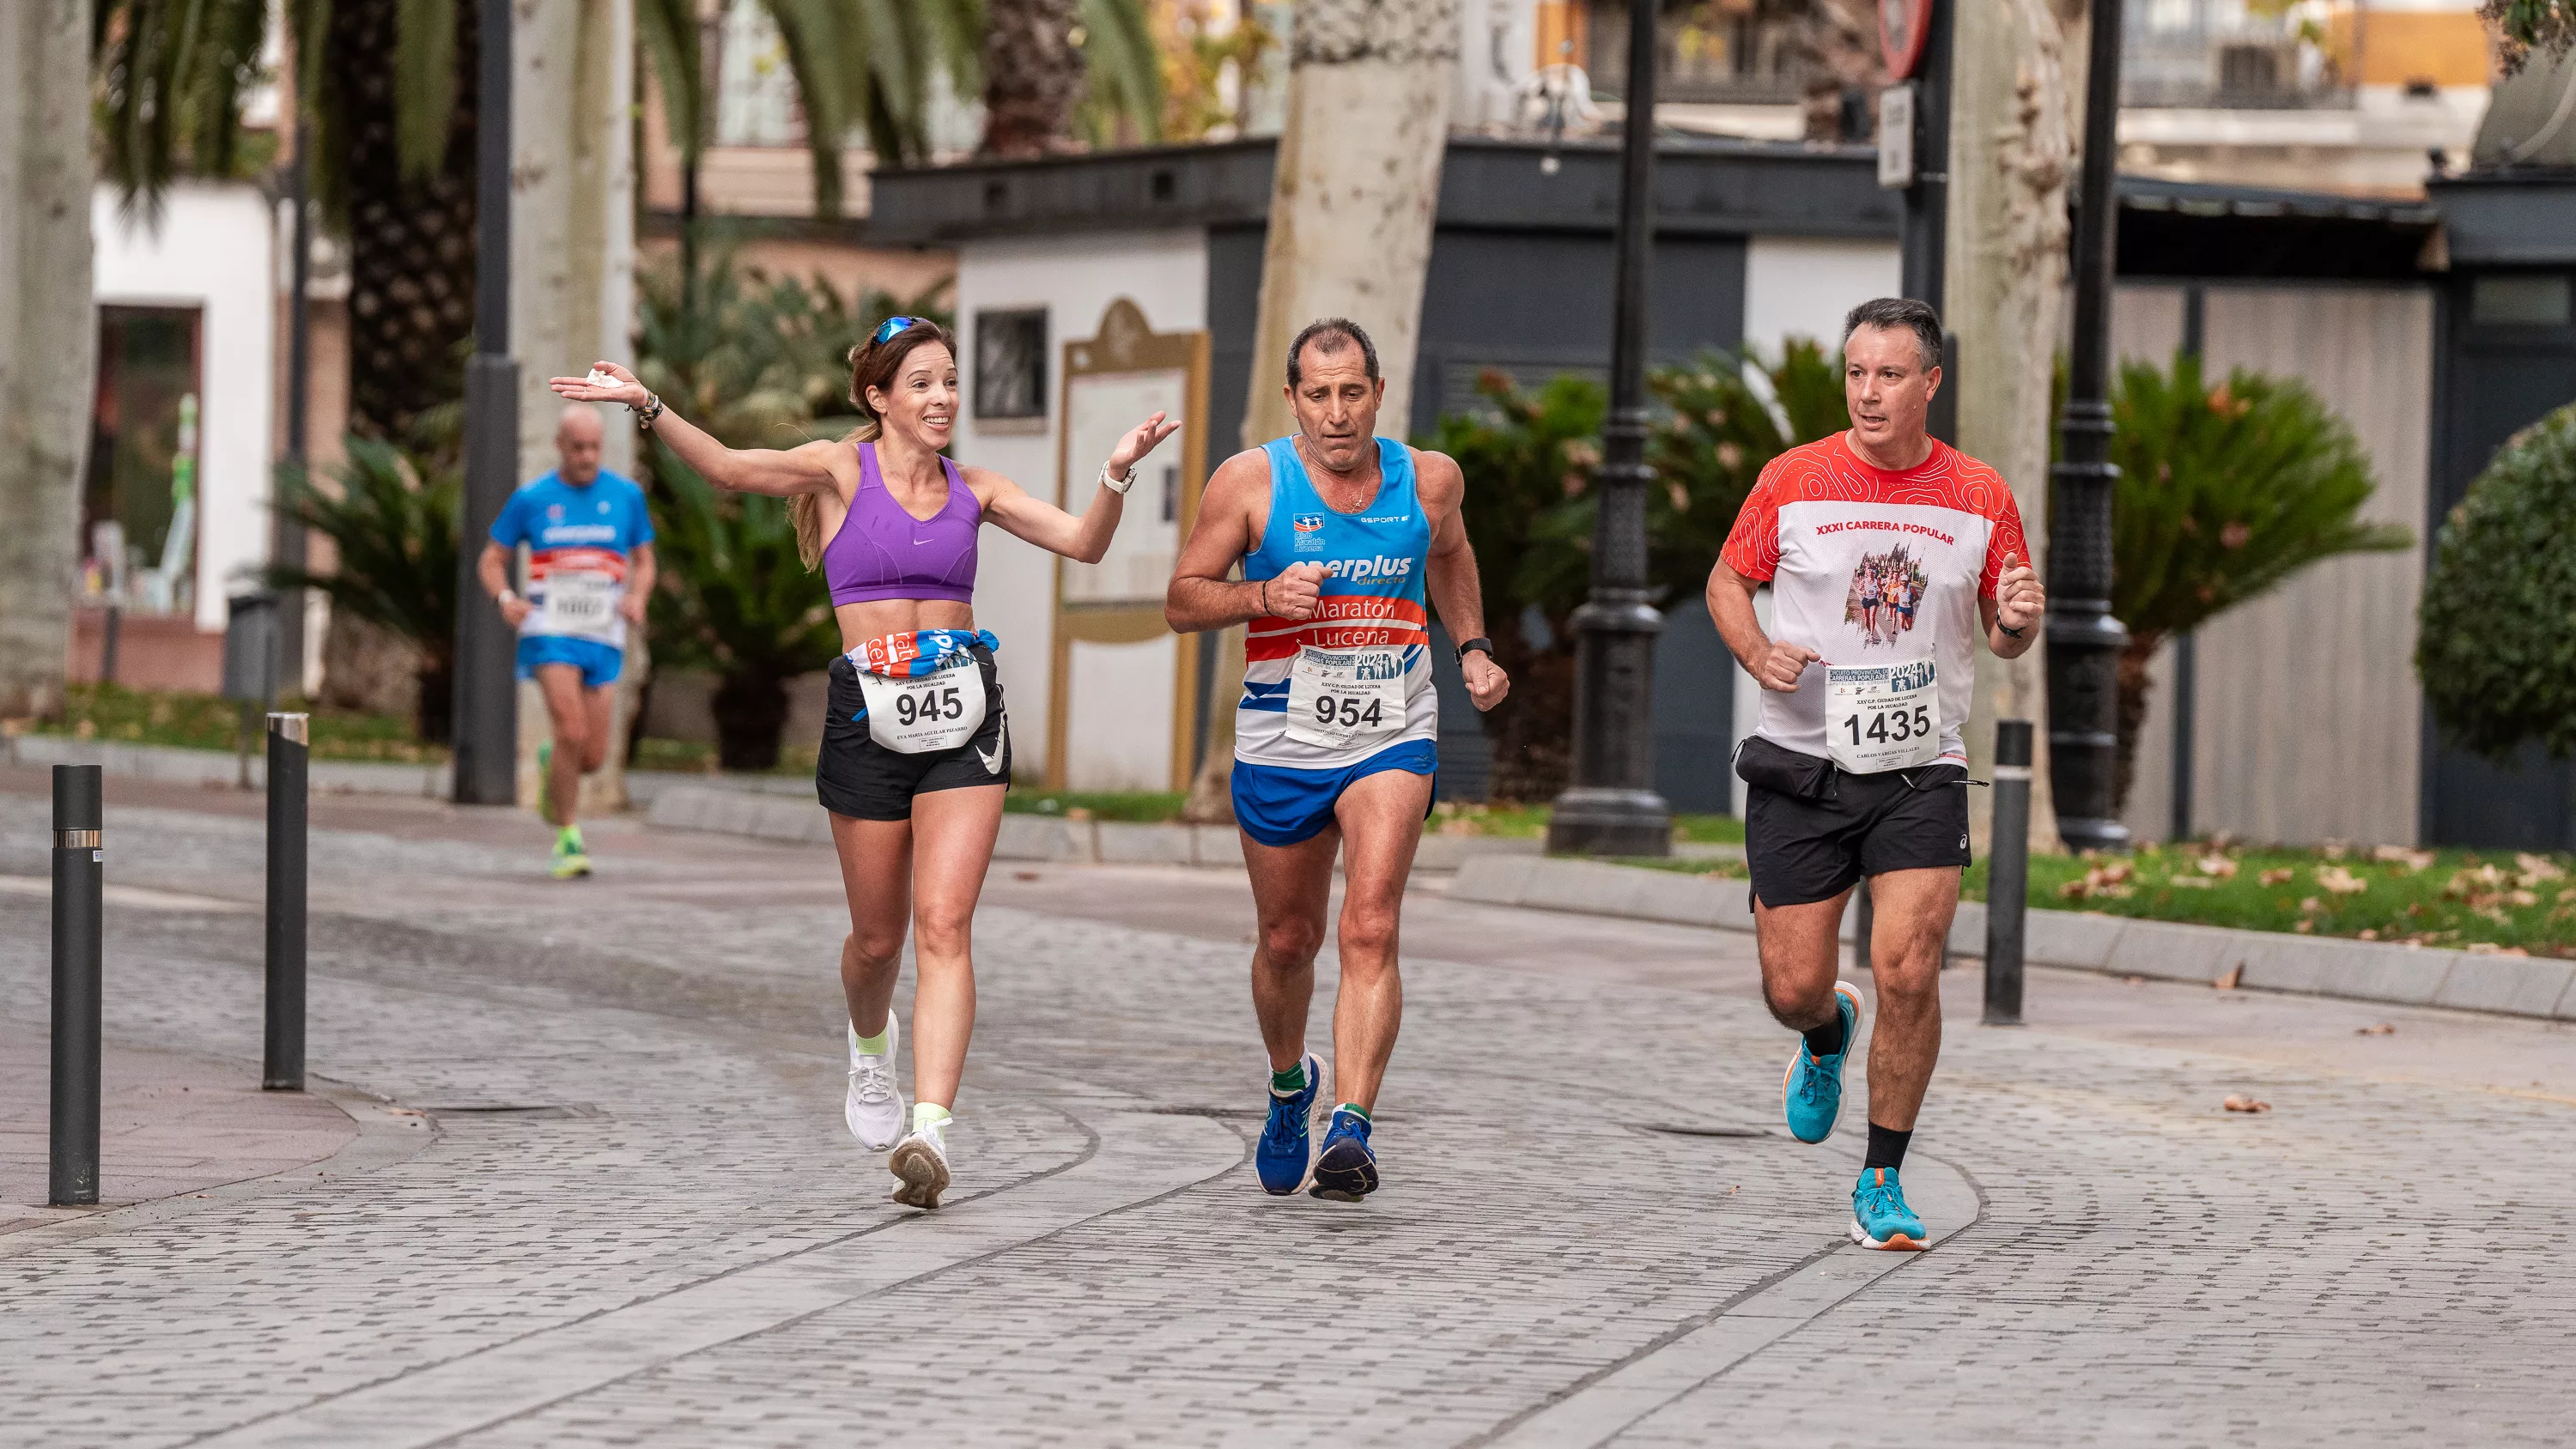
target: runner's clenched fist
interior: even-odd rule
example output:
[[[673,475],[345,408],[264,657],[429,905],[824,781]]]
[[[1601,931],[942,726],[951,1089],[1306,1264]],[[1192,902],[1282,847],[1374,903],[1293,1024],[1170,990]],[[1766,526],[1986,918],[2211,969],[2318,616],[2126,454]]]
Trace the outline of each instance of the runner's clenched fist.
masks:
[[[1997,623],[2003,628],[2019,634],[2040,617],[2045,610],[2045,590],[2026,556],[2007,555],[2005,568],[1999,579],[1997,589]]]
[[[1777,692],[1794,693],[1798,690],[1801,675],[1809,663],[1820,661],[1821,655],[1805,646],[1772,640],[1753,673],[1762,688]]]
[[[1463,681],[1476,708],[1480,711],[1489,711],[1505,697],[1509,688],[1508,674],[1483,649],[1469,651],[1461,656],[1460,663]]]
[[[1290,565],[1260,586],[1260,597],[1266,613],[1271,616],[1293,621],[1303,621],[1314,617],[1320,602],[1320,586],[1325,576],[1325,567],[1318,563],[1298,563]]]

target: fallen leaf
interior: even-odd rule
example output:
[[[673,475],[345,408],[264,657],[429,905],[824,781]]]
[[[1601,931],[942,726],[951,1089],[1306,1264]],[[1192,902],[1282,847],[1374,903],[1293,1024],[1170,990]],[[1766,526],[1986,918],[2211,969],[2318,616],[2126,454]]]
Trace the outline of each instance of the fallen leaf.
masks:
[[[2166,883],[2172,886],[2196,889],[2213,889],[2217,883],[2213,880],[2200,876],[2174,876]]]
[[[2294,932],[2302,934],[2308,934],[2313,932],[2315,923],[2311,919],[2302,918],[2293,923]]]
[[[2327,841],[2319,847],[2320,852],[2328,861],[2339,861],[2345,858],[2348,852],[2348,844],[2338,841]]]
[[[2320,869],[2316,874],[2318,883],[2328,891],[2337,894],[2356,894],[2368,890],[2368,880],[2358,877],[2342,866],[2330,866]]]
[[[1066,808],[1063,817],[1069,821],[1088,821],[1092,819],[1092,811],[1086,807],[1075,806]]]
[[[2251,1097],[2239,1095],[2231,1095],[2222,1103],[2226,1111],[2240,1113],[2258,1113],[2267,1112],[2272,1109],[2269,1103]]]
[[[2238,864],[2234,859],[2218,854],[2202,855],[2195,863],[2195,868],[2204,875],[2225,879],[2233,878],[2238,873]]]
[[[2387,1036],[2395,1034],[2396,1030],[2393,1024],[2385,1022],[2357,1028],[2355,1034],[2366,1036]]]
[[[2410,872],[2420,871],[2431,865],[2436,859],[2434,852],[2419,850],[2397,845],[2382,845],[2371,851],[2371,858],[2379,862],[2401,866]]]
[[[2358,932],[2358,939],[2365,941],[2375,941],[2379,939],[2379,934],[2375,928],[2365,928]]]
[[[1041,873],[1032,871],[1014,871],[1013,878],[1018,881],[1027,882],[1034,882],[1042,879]]]
[[[2526,957],[2530,954],[2525,948],[2518,946],[2511,946],[2490,942],[2471,942],[2464,945],[2462,949],[2472,954],[2520,957]]]
[[[2559,866],[2546,858],[2528,853],[2517,853],[2516,864],[2520,869],[2521,883],[2527,886],[2550,880],[2560,879],[2567,873]]]
[[[2221,991],[2233,991],[2237,989],[2241,980],[2244,968],[2243,963],[2239,962],[2211,983],[2214,989]]]
[[[2264,870],[2258,878],[2261,885],[2268,887],[2287,883],[2295,876],[2295,871],[2288,866]]]
[[[2311,896],[2302,898],[2299,903],[2299,909],[2303,912],[2312,914],[2322,909],[2322,903],[2319,898]]]

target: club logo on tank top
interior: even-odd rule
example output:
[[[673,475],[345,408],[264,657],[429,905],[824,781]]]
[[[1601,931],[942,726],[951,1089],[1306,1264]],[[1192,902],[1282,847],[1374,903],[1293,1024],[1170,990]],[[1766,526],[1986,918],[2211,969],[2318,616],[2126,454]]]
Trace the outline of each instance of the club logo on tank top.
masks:
[[[1293,516],[1294,549],[1298,552],[1320,552],[1324,546],[1323,534],[1326,522],[1322,514],[1306,513]]]

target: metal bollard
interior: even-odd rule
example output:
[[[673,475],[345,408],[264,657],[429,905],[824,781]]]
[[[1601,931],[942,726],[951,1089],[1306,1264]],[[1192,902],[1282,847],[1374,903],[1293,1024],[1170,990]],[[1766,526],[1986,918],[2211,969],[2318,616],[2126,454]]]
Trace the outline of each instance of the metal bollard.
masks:
[[[1987,913],[1984,1024],[2019,1025],[2022,1021],[2023,979],[2033,724],[2026,720],[2002,720],[1997,723],[1993,788],[1993,821]]]
[[[52,967],[51,1076],[48,1203],[60,1207],[93,1205],[99,1202],[103,921],[102,771],[98,765],[53,766],[53,836],[51,898]]]
[[[302,1091],[305,1079],[309,717],[306,713],[267,714],[267,865],[265,924],[265,1016],[263,1089]]]

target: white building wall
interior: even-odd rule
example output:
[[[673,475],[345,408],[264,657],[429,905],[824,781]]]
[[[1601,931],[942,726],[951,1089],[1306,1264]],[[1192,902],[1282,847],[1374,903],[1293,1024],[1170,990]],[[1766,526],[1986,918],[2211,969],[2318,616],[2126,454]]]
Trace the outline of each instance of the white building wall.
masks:
[[[196,624],[202,629],[221,629],[226,621],[226,596],[248,581],[235,576],[266,562],[271,534],[269,513],[277,272],[274,216],[258,190],[248,185],[181,182],[168,188],[158,227],[121,218],[115,189],[102,184],[93,195],[94,297],[100,304],[197,307],[202,309]]]
[[[1203,231],[1189,230],[969,242],[959,252],[957,282],[961,383],[967,399],[967,425],[956,452],[960,461],[1002,472],[1042,499],[1056,499],[1064,342],[1095,335],[1103,312],[1120,296],[1133,300],[1157,333],[1197,330],[1206,327],[1207,251]],[[1034,780],[1045,771],[1054,593],[1053,556],[991,528],[983,530],[975,605],[978,623],[1001,639],[996,665],[1014,718],[1015,775]],[[1017,420],[987,425],[973,414],[976,313],[1036,307],[1048,310],[1047,416],[1040,426]],[[1077,480],[1087,482],[1102,459],[1073,459],[1069,465]],[[1211,447],[1210,466],[1224,453]]]
[[[1753,237],[1747,245],[1744,339],[1775,357],[1786,336],[1809,336],[1831,348],[1838,340],[1844,315],[1859,302],[1897,294],[1901,285],[1901,258],[1894,242]]]

